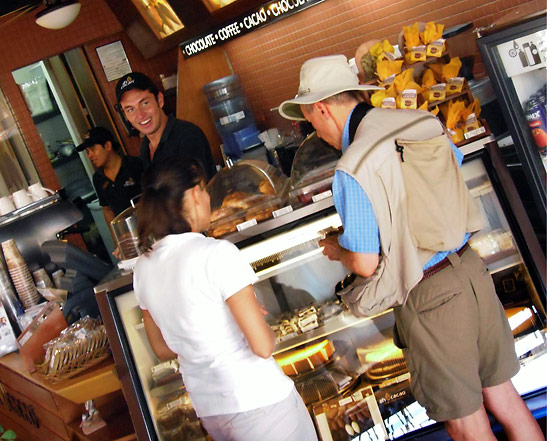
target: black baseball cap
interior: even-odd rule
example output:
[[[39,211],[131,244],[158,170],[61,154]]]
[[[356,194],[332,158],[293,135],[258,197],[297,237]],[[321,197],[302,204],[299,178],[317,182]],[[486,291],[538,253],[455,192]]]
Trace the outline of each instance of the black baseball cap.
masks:
[[[124,92],[134,89],[143,90],[148,90],[156,96],[159,90],[149,77],[141,73],[137,72],[133,72],[123,76],[123,77],[119,79],[116,88],[116,96],[118,104]]]
[[[103,127],[95,127],[88,130],[84,136],[84,142],[75,148],[78,152],[82,152],[88,148],[98,144],[104,146],[108,140],[110,141],[116,150],[117,145],[111,132],[107,129]]]

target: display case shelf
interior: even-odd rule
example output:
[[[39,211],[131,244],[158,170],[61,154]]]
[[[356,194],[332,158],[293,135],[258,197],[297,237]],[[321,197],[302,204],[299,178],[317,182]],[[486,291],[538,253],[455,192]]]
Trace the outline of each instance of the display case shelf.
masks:
[[[287,261],[281,262],[276,265],[256,273],[260,281],[266,280],[271,277],[279,275],[288,270],[294,267],[294,265],[298,263],[301,264],[311,262],[322,255],[322,247],[309,251],[309,252],[305,254],[297,256]]]
[[[496,273],[523,263],[522,259],[519,253],[515,250],[513,250],[513,253],[509,255],[505,254],[503,255],[507,256],[493,261],[493,262],[489,263],[487,261],[487,267],[490,274],[492,275]],[[501,255],[503,253],[497,253]]]
[[[368,321],[371,322],[381,317],[386,316],[391,313],[392,309],[370,317],[356,317],[348,311],[345,311],[329,320],[321,326],[306,332],[298,335],[291,339],[276,343],[274,350],[274,355],[278,354],[329,335],[334,334],[347,328],[362,324]]]

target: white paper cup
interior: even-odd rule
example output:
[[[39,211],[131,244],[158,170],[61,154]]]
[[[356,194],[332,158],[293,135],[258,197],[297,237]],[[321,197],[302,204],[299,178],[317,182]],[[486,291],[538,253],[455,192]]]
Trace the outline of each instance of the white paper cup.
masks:
[[[0,216],[6,215],[7,214],[15,210],[15,206],[10,196],[5,196],[1,198],[0,199]]]
[[[16,208],[21,208],[33,202],[30,193],[28,193],[26,189],[22,189],[17,191],[12,194],[13,200]]]
[[[48,197],[51,193],[52,194],[56,193],[52,190],[48,188],[43,187],[40,183],[36,183],[34,184],[33,184],[28,187],[28,191],[33,201],[37,201],[44,198]]]

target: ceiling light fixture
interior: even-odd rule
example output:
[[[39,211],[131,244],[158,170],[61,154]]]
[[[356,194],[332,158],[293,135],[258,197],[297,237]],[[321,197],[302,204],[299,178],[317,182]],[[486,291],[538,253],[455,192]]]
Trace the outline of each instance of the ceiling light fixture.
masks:
[[[38,13],[36,15],[36,23],[40,26],[50,29],[61,29],[71,24],[75,20],[79,13],[81,6],[78,0],[45,0],[46,8]]]

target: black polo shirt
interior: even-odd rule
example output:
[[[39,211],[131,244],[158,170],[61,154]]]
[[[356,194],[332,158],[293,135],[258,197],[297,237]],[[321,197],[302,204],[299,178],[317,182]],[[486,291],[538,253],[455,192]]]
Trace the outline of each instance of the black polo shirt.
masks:
[[[93,176],[93,184],[99,199],[99,204],[104,207],[109,206],[113,211],[117,215],[130,206],[130,200],[142,192],[140,182],[143,171],[143,165],[140,158],[132,156],[122,156],[122,164],[114,182],[109,179],[104,173],[103,169],[97,170]]]
[[[159,143],[152,160],[150,158],[149,138],[144,137],[141,145],[140,156],[144,164],[146,170],[151,164],[168,158],[180,156],[197,158],[201,161],[209,180],[216,172],[216,168],[207,138],[201,129],[196,125],[188,121],[177,119],[173,116],[169,114],[167,123]]]

